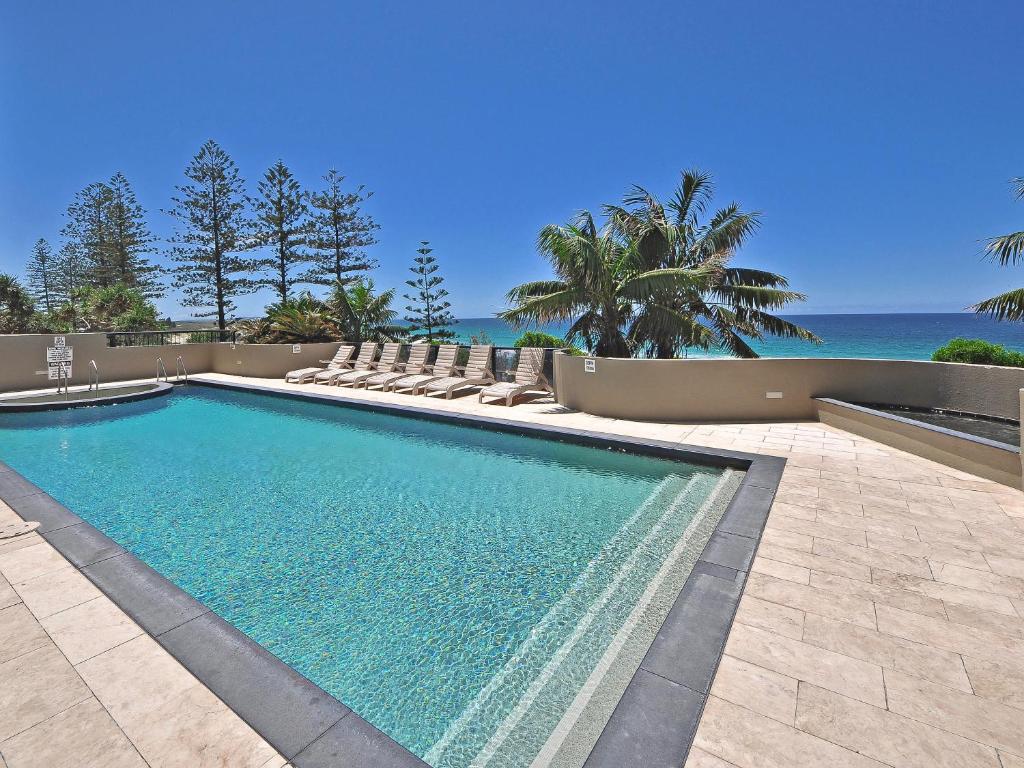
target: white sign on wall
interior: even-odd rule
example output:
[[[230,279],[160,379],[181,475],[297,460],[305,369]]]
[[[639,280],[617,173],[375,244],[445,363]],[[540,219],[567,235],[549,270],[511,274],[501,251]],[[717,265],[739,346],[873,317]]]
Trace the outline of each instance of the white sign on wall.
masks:
[[[584,361],[584,369],[586,373],[596,373],[596,360],[592,358],[586,358]]]
[[[49,380],[56,380],[62,378],[62,368],[64,377],[70,379],[72,375],[73,347],[69,347],[64,344],[66,338],[58,335],[55,339],[55,346],[46,349],[47,374]]]
[[[54,347],[66,347],[66,337],[62,335],[60,336],[54,336]]]
[[[297,354],[301,352],[301,345],[299,344],[293,344],[292,347],[292,353],[293,353]]]

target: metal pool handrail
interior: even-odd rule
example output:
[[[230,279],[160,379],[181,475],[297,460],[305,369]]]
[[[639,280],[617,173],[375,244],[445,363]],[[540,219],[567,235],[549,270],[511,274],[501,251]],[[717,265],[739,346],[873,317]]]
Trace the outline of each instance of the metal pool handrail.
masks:
[[[166,368],[162,359],[162,357],[157,357],[157,370],[156,381],[159,382],[161,374],[162,373],[164,381],[168,381],[168,376]]]
[[[95,382],[96,391],[99,391],[100,387],[98,368],[95,360],[90,360],[89,365],[89,380],[88,391],[93,390],[93,383]]]
[[[188,383],[188,372],[184,362],[183,357],[179,355],[176,359],[176,381],[181,379],[182,372],[184,375],[184,382]]]

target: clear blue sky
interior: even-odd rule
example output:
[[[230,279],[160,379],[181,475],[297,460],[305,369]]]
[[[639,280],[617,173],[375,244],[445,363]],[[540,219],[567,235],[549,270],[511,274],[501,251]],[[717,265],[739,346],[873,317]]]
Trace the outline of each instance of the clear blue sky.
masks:
[[[716,174],[720,203],[732,199],[764,213],[764,228],[742,253],[743,263],[784,272],[810,299],[799,311],[953,311],[1024,280],[1024,272],[979,265],[980,239],[1024,227],[1024,203],[1013,202],[1008,179],[1024,174],[1024,67],[1021,56],[1024,3],[1007,2],[676,2],[658,3],[511,3],[27,2],[6,4],[0,29],[0,271],[21,271],[32,244],[40,235],[56,241],[66,205],[78,189],[121,169],[133,183],[159,237],[171,231],[164,209],[191,155],[211,136],[232,154],[252,188],[265,167],[282,157],[308,185],[333,165],[377,193],[368,208],[382,225],[377,285],[399,286],[419,240],[433,241],[459,316],[485,316],[501,308],[509,286],[547,275],[533,242],[541,226],[615,199],[633,182],[668,195],[680,169],[696,165]],[[240,301],[242,313],[256,313],[269,297],[260,295]],[[187,316],[170,296],[160,308],[176,317]]]

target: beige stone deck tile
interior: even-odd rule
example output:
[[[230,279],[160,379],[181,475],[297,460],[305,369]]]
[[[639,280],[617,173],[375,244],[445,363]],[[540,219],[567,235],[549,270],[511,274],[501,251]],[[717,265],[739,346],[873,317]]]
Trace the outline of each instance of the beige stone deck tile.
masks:
[[[866,566],[820,555],[781,547],[770,544],[762,543],[758,549],[758,555],[782,562],[802,567],[810,571],[811,569],[842,576],[846,578],[871,581],[871,570]]]
[[[1024,663],[1024,641],[1004,634],[953,623],[882,605],[877,605],[878,631],[967,656],[998,662],[1007,659]]]
[[[882,495],[882,492],[873,494],[865,493],[855,493],[843,490],[822,488],[819,493],[820,498],[859,504],[863,507],[870,506],[905,511],[909,509],[908,504],[905,499],[890,495]]]
[[[875,583],[867,583],[812,571],[809,586],[837,595],[852,595],[871,602],[885,604],[905,610],[944,619],[946,615],[944,605],[941,600],[917,593]]]
[[[41,629],[29,610],[22,604],[15,604],[0,610],[0,664],[29,652],[48,645],[50,641],[45,632]]]
[[[703,750],[696,747],[692,747],[688,755],[684,768],[737,768],[734,764],[730,763]]]
[[[6,579],[0,574],[0,609],[2,609],[21,602],[21,598],[18,594]]]
[[[748,578],[745,593],[761,599],[801,610],[819,613],[836,619],[848,621],[871,628],[876,628],[874,608],[870,601],[848,594],[838,594],[819,589],[814,586],[814,572],[811,573],[812,585],[806,586],[760,574],[752,573]]]
[[[919,541],[917,529],[914,525],[905,523],[891,522],[863,516],[859,514],[855,515],[817,510],[817,521],[823,523],[834,526],[854,529],[870,533],[875,533],[894,538],[900,538],[912,541]]]
[[[922,514],[942,520],[970,523],[1004,524],[1007,519],[1006,515],[996,507],[960,506],[952,506],[938,505],[932,502],[927,502],[911,500],[908,504],[908,510],[913,513]]]
[[[710,694],[789,725],[793,725],[796,711],[797,680],[726,654],[722,657]]]
[[[877,568],[872,570],[872,578],[874,583],[891,588],[914,592],[943,601],[956,603],[1013,616],[1016,612],[1008,597],[972,589],[944,582],[935,581],[929,578],[921,578]]]
[[[1016,661],[1008,659],[1000,662],[986,660],[965,656],[963,661],[975,694],[1018,709],[1024,709],[1024,660]]]
[[[953,652],[941,650],[861,627],[845,622],[837,621],[813,614],[808,614],[805,620],[803,642],[938,683],[970,693],[972,688],[960,656]]]
[[[944,603],[947,617],[951,622],[1002,633],[1017,637],[1024,637],[1024,619],[999,613],[974,608],[955,603]]]
[[[896,523],[908,524],[916,527],[920,538],[924,540],[945,540],[946,535],[969,535],[967,524],[962,521],[939,518],[934,515],[897,509],[872,506],[863,506],[863,512],[865,517]]]
[[[1020,579],[1024,579],[1024,557],[1019,558],[1009,557],[992,554],[986,554],[984,557],[993,572],[1006,576],[1010,576]]]
[[[783,635],[798,640],[802,639],[805,613],[797,609],[759,599],[749,594],[743,594],[736,614],[735,621]]]
[[[769,558],[759,551],[750,571],[802,584],[809,584],[810,572],[808,568]],[[766,545],[762,545],[760,549],[764,550]],[[776,548],[768,546],[769,551]]]
[[[35,532],[25,534],[9,539],[0,540],[0,555],[27,547],[41,543],[45,540]]]
[[[83,575],[75,568],[69,565],[62,569],[26,580],[18,582],[15,586],[22,599],[38,620],[101,596],[101,592]]]
[[[809,536],[789,532],[784,530],[772,528],[768,528],[763,532],[760,544],[769,544],[786,547],[792,549],[810,553],[813,545],[813,539]]]
[[[1012,754],[1006,751],[1000,750],[999,755],[1002,764],[1002,768],[1024,768],[1024,756],[1020,756]]]
[[[874,768],[881,768],[884,764],[837,745],[712,696],[708,700],[694,740],[694,746],[741,768]]]
[[[869,531],[867,535],[868,547],[892,554],[905,555],[926,559],[931,563],[950,563],[982,570],[991,570],[982,552],[962,548],[940,542],[930,542],[912,541],[905,538],[895,537],[876,532]]]
[[[959,692],[893,671],[885,670],[885,677],[889,710],[976,741],[1018,754],[1024,754],[1024,731],[1021,711],[981,697]]]
[[[9,762],[9,768],[44,766],[48,768],[85,768],[89,766],[102,766],[106,768],[146,768],[146,764],[130,742],[94,697],[90,698],[1,743],[0,747]]]
[[[142,634],[142,630],[120,609],[104,596],[96,598],[43,619],[39,622],[72,664],[81,662]]]
[[[826,523],[807,521],[784,516],[769,517],[768,527],[808,536],[818,539],[834,540],[863,547],[866,545],[866,537],[864,531],[843,527],[830,525]]]
[[[47,543],[43,542],[38,544],[0,555],[0,572],[12,583],[28,579],[67,567],[68,563],[60,554]]]
[[[1001,768],[995,749],[885,710],[871,706],[805,683],[800,683],[796,725],[802,730],[890,765],[906,768]]]
[[[812,683],[862,701],[884,707],[885,697],[880,666],[742,624],[733,626],[724,652],[755,665],[769,669],[785,676]]]
[[[772,506],[771,511],[771,516],[779,516],[779,515],[812,521],[816,520],[817,514],[817,510],[811,507],[796,505],[780,501],[775,501]]]
[[[43,647],[17,657],[0,665],[0,727],[0,742],[19,733],[90,697],[89,690],[54,644],[50,643]]]
[[[1011,576],[1007,576],[952,564],[940,564],[932,570],[936,580],[980,591],[1016,598],[1024,598],[1024,580]]]
[[[830,540],[816,538],[812,550],[813,554],[858,564],[864,567],[879,568],[897,573],[913,575],[922,578],[932,578],[931,570],[926,560],[908,555],[893,554],[863,546],[858,546]]]
[[[863,508],[861,504],[849,501],[793,495],[791,494],[787,499],[777,495],[776,500],[795,505],[808,507],[813,509],[855,515],[863,515]]]

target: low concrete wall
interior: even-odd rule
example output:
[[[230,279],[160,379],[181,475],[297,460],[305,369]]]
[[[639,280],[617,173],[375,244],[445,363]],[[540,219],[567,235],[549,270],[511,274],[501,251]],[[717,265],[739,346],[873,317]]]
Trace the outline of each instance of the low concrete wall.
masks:
[[[916,423],[908,419],[877,414],[839,402],[821,400],[817,402],[819,420],[832,426],[982,477],[1019,489],[1022,482],[1021,452],[999,447],[990,441],[953,435],[946,430]]]
[[[330,360],[338,349],[340,343],[318,343],[298,345],[299,352],[293,352],[293,344],[231,344],[223,343],[214,345],[210,371],[213,372],[253,377],[270,378],[283,377],[288,371],[308,367],[322,367],[320,360]]]
[[[567,407],[601,416],[638,420],[690,422],[817,420],[816,396],[849,401],[951,409],[1016,419],[1020,417],[1019,391],[1024,385],[1024,369],[931,362],[855,359],[757,359],[647,360],[596,358],[594,373],[585,372],[586,358],[557,354],[554,360],[558,402]]]

